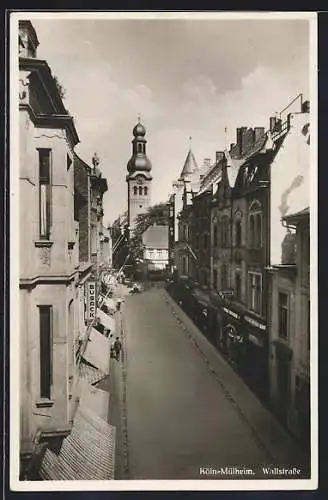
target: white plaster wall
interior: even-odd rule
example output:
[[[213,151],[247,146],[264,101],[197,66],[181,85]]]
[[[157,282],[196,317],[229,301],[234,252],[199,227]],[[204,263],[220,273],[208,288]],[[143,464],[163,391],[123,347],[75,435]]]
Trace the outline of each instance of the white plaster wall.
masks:
[[[68,382],[70,373],[69,366],[70,355],[69,348],[74,333],[68,330],[68,304],[72,299],[76,301],[76,293],[74,284],[68,286],[60,284],[43,284],[37,286],[30,291],[20,290],[20,328],[21,332],[20,341],[21,367],[20,393],[21,407],[21,441],[27,447],[37,429],[55,428],[64,427],[69,420]],[[42,408],[38,408],[36,403],[40,400],[40,376],[39,371],[40,363],[39,340],[39,320],[38,305],[52,305],[53,309],[53,381],[51,398],[53,405]]]
[[[281,148],[271,166],[271,188],[270,215],[271,219],[270,224],[270,265],[281,264],[281,245],[287,230],[282,225],[281,220],[281,216],[297,212],[309,206],[310,195],[309,191],[310,181],[309,175],[310,161],[310,148],[307,143],[308,135],[302,135],[302,128],[311,121],[308,113],[300,113],[291,115],[291,128],[286,137]]]

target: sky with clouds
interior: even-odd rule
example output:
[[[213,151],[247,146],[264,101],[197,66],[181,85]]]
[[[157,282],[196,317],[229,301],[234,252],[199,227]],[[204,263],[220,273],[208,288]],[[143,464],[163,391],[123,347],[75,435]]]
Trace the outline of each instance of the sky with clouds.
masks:
[[[192,136],[192,149],[200,167],[205,157],[215,159],[215,152],[235,141],[236,126],[268,126],[270,116],[279,111],[299,93],[309,95],[309,26],[306,20],[148,20],[136,19],[68,20],[32,19],[39,40],[38,57],[46,60],[65,90],[64,104],[73,116],[81,142],[75,150],[89,164],[95,150],[100,158],[103,175],[108,179],[109,189],[104,198],[105,224],[111,222],[126,209],[127,190],[125,178],[127,172],[126,165],[131,155],[132,131],[139,113],[147,131],[147,153],[153,164],[153,203],[167,200],[173,182],[179,175],[189,148],[189,137]]]

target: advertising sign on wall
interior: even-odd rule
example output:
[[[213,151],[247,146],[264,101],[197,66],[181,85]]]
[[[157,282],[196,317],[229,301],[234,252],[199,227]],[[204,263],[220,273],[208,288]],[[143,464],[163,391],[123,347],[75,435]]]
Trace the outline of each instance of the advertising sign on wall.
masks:
[[[96,285],[95,281],[88,281],[86,284],[86,319],[90,321],[91,321],[95,318],[96,312]]]

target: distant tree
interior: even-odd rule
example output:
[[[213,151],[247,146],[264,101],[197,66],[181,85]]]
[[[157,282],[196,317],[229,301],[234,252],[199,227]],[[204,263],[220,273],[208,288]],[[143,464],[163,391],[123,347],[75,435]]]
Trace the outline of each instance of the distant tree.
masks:
[[[54,81],[59,94],[62,100],[63,99],[65,98],[66,91],[62,85],[59,81],[57,77],[58,76],[53,76]]]
[[[149,227],[155,224],[158,225],[168,225],[168,208],[166,203],[159,203],[148,208],[146,212],[137,216],[136,219],[134,228],[133,235],[130,240],[130,251],[132,260],[141,259],[143,255],[142,235]]]

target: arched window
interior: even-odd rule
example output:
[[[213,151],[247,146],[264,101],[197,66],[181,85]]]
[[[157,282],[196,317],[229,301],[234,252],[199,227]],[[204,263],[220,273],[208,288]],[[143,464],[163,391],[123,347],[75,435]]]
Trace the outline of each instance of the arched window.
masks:
[[[229,244],[229,220],[227,216],[223,216],[221,220],[221,246],[223,247],[227,247]]]
[[[145,185],[144,190],[144,194],[146,197],[148,193],[148,189]]]
[[[249,215],[249,229],[250,247],[258,249],[262,247],[263,242],[262,241],[262,208],[260,203],[256,199],[250,204]]]
[[[216,247],[218,246],[218,227],[216,223],[214,223],[213,228],[213,246]]]
[[[221,289],[223,290],[227,288],[228,288],[228,271],[226,263],[221,266]]]
[[[242,224],[241,219],[237,219],[235,225],[236,243],[236,247],[240,247],[242,243]]]
[[[138,191],[138,190],[137,186],[134,186],[134,195],[137,195]]]
[[[142,143],[138,143],[137,148],[137,152],[140,153],[142,152],[143,148],[143,147]]]
[[[139,186],[139,196],[142,196],[142,190],[143,192],[142,187],[142,186]]]

